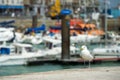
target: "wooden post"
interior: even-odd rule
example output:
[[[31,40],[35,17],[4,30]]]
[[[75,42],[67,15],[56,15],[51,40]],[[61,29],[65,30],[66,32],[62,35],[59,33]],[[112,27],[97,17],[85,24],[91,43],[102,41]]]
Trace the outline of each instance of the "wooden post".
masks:
[[[37,27],[37,15],[33,15],[32,18],[32,27]]]
[[[103,28],[105,32],[105,16],[103,14],[101,17],[101,23],[100,23],[102,28]]]
[[[61,55],[62,60],[69,59],[70,59],[70,29],[69,31],[70,24],[69,26],[70,16],[68,15],[64,15],[62,18],[62,34],[61,32],[62,38],[62,57]]]
[[[37,27],[37,6],[35,5],[33,5],[33,10],[34,12],[32,18],[32,27]]]

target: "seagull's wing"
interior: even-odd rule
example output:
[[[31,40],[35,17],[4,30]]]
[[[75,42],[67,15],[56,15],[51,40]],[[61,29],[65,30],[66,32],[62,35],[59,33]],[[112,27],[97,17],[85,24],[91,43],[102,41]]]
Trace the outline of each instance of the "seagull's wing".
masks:
[[[82,50],[81,53],[81,57],[85,60],[90,61],[94,58],[93,57],[88,50]]]

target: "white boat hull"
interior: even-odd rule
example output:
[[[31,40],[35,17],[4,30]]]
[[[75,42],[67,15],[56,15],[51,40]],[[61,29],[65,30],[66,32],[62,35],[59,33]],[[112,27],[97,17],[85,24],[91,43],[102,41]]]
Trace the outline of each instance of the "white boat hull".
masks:
[[[116,60],[120,58],[120,47],[118,46],[112,46],[112,47],[98,48],[93,49],[93,52],[92,52],[96,59],[109,60]]]
[[[79,42],[84,42],[95,43],[100,42],[100,36],[88,35],[80,35],[76,36],[71,36],[70,38],[72,43]]]
[[[27,65],[28,61],[29,61],[39,58],[44,57],[44,55],[40,54],[31,54],[31,53],[28,55],[13,55],[15,56],[11,55],[0,56],[0,66],[4,66],[15,65]]]
[[[26,61],[27,63],[27,59],[11,59],[4,61],[0,61],[0,66],[12,66],[19,65],[23,65],[27,64]]]
[[[110,47],[100,48],[97,48],[93,49],[93,54],[109,54],[107,55],[112,54],[114,55],[115,54],[120,54],[120,47],[118,46],[119,47],[115,46]]]

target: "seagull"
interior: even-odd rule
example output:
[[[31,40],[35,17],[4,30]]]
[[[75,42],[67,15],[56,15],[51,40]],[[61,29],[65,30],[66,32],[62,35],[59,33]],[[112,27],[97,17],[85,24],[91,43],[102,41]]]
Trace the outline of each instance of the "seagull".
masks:
[[[88,51],[87,46],[83,45],[80,49],[81,49],[81,54],[80,55],[84,61],[89,61],[89,68],[90,66],[90,61],[94,60],[93,59],[93,56],[91,55],[89,49]]]

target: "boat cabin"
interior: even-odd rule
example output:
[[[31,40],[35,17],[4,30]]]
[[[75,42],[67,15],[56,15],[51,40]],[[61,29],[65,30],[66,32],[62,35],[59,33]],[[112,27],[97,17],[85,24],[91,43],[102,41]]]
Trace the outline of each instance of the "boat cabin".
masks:
[[[13,52],[13,48],[15,48],[11,45],[10,45],[5,41],[0,41],[0,55],[9,55],[12,50]]]
[[[29,52],[30,54],[30,52],[34,52],[35,51],[32,46],[33,45],[27,44],[16,43],[12,45],[16,46],[15,47],[15,54],[25,54]]]
[[[53,38],[49,39],[44,39],[45,48],[50,49],[57,47],[61,47],[61,40],[51,39]]]
[[[28,44],[14,43],[13,42],[13,46],[9,47],[8,46],[4,46],[0,47],[0,55],[8,55],[21,54],[25,54],[28,53],[26,54],[30,53],[35,52],[35,49],[33,49],[32,45]]]

